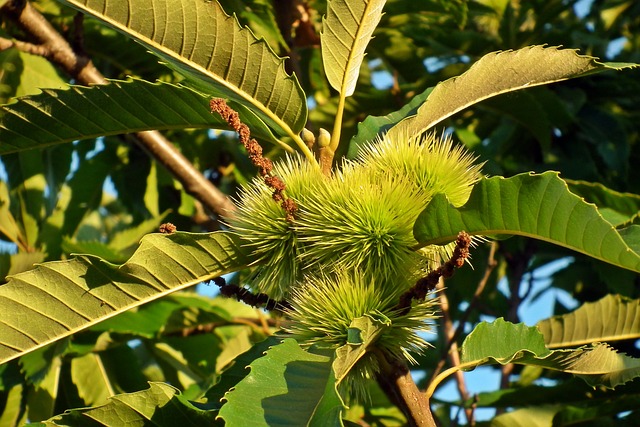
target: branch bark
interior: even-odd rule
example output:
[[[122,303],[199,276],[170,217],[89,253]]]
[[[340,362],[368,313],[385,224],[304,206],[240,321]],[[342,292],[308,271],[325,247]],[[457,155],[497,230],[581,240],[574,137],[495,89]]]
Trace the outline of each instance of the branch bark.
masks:
[[[388,361],[383,355],[379,359],[381,371],[377,377],[377,381],[389,399],[401,409],[407,419],[408,425],[414,427],[437,427],[431,411],[429,401],[424,393],[420,392],[412,378],[409,370],[405,362],[400,360]]]
[[[37,53],[46,58],[63,70],[78,82],[86,85],[97,84],[109,84],[104,76],[93,64],[88,57],[76,53],[70,45],[45,17],[40,14],[27,0],[9,0],[0,10],[5,15],[17,24],[32,40],[33,44],[16,41],[12,42],[16,48],[22,48],[30,53]],[[154,130],[132,134],[136,142],[140,145],[179,180],[187,192],[202,203],[208,209],[220,217],[230,217],[235,210],[235,206],[228,197],[217,188],[196,169],[187,158],[183,156],[175,146],[159,132]]]
[[[455,333],[450,313],[450,308],[447,296],[444,290],[444,283],[441,278],[436,288],[438,290],[438,294],[442,315],[442,321],[443,331],[450,348],[448,355],[451,366],[460,366],[460,357],[457,343],[453,338]],[[457,385],[459,395],[463,402],[469,400],[469,395],[463,372],[458,369],[454,374]],[[465,414],[469,425],[473,425],[473,410],[471,409],[465,408]]]

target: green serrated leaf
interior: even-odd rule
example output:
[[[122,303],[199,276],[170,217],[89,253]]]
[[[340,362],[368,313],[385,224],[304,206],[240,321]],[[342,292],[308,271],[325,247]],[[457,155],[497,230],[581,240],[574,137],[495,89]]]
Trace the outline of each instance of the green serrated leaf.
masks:
[[[10,210],[10,201],[9,190],[5,181],[0,181],[0,236],[3,236],[10,241],[16,243],[21,233],[16,221]]]
[[[219,416],[227,425],[250,426],[342,426],[340,414],[344,405],[337,393],[335,379],[332,374],[330,357],[309,353],[301,349],[294,339],[286,339],[280,344],[273,347],[267,351],[265,356],[255,360],[250,366],[252,371],[242,380],[224,397],[227,401],[220,410]]]
[[[157,231],[164,218],[168,215],[170,211],[166,211],[161,213],[154,217],[144,221],[137,225],[118,232],[113,235],[108,244],[111,249],[118,251],[122,251],[137,245],[142,237],[147,234]]]
[[[464,370],[471,369],[486,363],[498,363],[503,365],[512,363],[537,366],[573,374],[580,377],[593,386],[602,385],[610,389],[640,376],[640,360],[618,353],[606,344],[596,344],[575,349],[550,351],[545,345],[543,335],[534,327],[528,327],[522,323],[514,324],[500,318],[491,323],[482,322],[467,336],[461,347],[461,361],[460,368]]]
[[[326,76],[332,87],[345,97],[351,96],[355,89],[361,65],[365,55],[365,50],[382,16],[382,10],[387,0],[329,0],[328,5],[327,16],[323,20],[323,31],[321,35],[321,45],[323,61]]]
[[[548,348],[574,347],[595,342],[605,342],[629,339],[640,339],[640,300],[636,299],[632,300],[618,295],[608,295],[596,302],[584,304],[573,312],[540,321],[537,326],[543,335]]]
[[[96,18],[117,30],[133,38],[188,78],[195,87],[207,94],[230,99],[238,110],[243,120],[258,119],[268,124],[280,136],[289,136],[295,139],[304,126],[307,116],[306,98],[295,76],[289,76],[285,71],[283,62],[263,40],[258,40],[249,29],[240,27],[236,18],[228,16],[216,1],[149,0],[59,0],[64,3]]]
[[[198,409],[185,399],[177,389],[167,384],[151,382],[148,390],[132,393],[115,395],[105,404],[97,407],[71,410],[45,421],[44,426],[54,426],[63,425],[71,427],[82,427],[98,425],[104,426],[131,425],[148,425],[172,427],[182,425],[213,425],[215,413]]]
[[[53,144],[140,131],[185,128],[218,128],[227,129],[228,125],[216,114],[212,114],[209,107],[210,97],[187,87],[161,82],[152,83],[137,79],[131,79],[126,81],[111,80],[109,84],[89,87],[77,86],[57,90],[45,89],[41,94],[24,97],[9,105],[0,106],[0,154],[42,147]],[[256,137],[265,140],[274,142],[275,138],[270,130],[247,121]]]
[[[502,414],[492,419],[489,425],[491,427],[547,427],[553,425],[554,416],[563,408],[559,405],[544,405],[535,407],[520,409],[504,414]]]
[[[280,339],[273,336],[271,336],[254,345],[248,350],[236,357],[233,361],[222,374],[219,382],[217,383],[207,391],[205,396],[208,401],[208,407],[217,408],[221,405],[220,401],[227,392],[249,374],[249,365],[255,360],[263,356],[268,349],[280,343]]]
[[[356,157],[361,146],[375,140],[377,136],[384,133],[403,119],[408,116],[414,115],[418,109],[425,101],[433,90],[433,87],[427,89],[423,92],[413,97],[410,102],[406,104],[399,110],[384,116],[379,117],[373,116],[369,116],[362,122],[357,125],[357,134],[353,136],[350,142],[347,157],[351,159]]]
[[[491,323],[482,322],[475,327],[465,340],[461,348],[461,364],[468,364],[489,359],[501,364],[513,363],[515,359],[521,358],[524,351],[537,357],[544,357],[550,354],[550,350],[545,346],[543,337],[535,327],[528,327],[524,323],[514,324],[500,318]]]
[[[587,75],[608,70],[618,70],[634,67],[638,64],[617,63],[605,64],[597,62],[596,58],[577,54],[576,50],[566,49],[562,50],[554,47],[530,46],[519,50],[489,53],[476,62],[470,69],[461,75],[439,83],[433,90],[414,116],[409,116],[388,131],[391,137],[418,134],[467,107],[488,98],[513,91]]]
[[[0,364],[61,339],[129,309],[201,282],[244,267],[249,262],[238,238],[231,233],[217,232],[211,234],[177,233],[169,235],[152,234],[145,237],[137,251],[125,264],[118,266],[107,263],[97,257],[82,256],[66,261],[44,263],[31,271],[11,277],[8,283],[0,287]]]
[[[89,353],[83,356],[71,359],[71,379],[77,388],[79,397],[84,401],[85,406],[93,406],[106,403],[108,397],[112,396],[114,393],[111,383],[101,359],[101,355],[94,353]]]
[[[594,183],[583,181],[565,180],[567,183],[571,192],[582,197],[588,202],[597,205],[599,211],[608,222],[617,227],[625,224],[640,214],[640,195],[629,193],[623,193],[612,190],[599,183]]]
[[[569,191],[565,182],[554,171],[541,174],[524,173],[510,178],[495,177],[483,179],[475,186],[466,204],[458,209],[451,206],[444,195],[436,195],[419,216],[414,227],[414,235],[421,246],[447,243],[454,240],[459,232],[464,230],[472,235],[520,235],[554,243],[620,267],[640,272],[640,227],[630,227],[618,231],[601,216],[595,207]]]

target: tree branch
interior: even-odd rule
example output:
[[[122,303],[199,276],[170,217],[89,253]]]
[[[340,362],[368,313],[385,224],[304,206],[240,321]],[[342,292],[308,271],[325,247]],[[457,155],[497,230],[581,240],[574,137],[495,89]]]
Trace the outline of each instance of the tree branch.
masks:
[[[395,404],[401,409],[407,419],[408,425],[414,427],[435,427],[436,423],[431,412],[429,401],[424,393],[420,392],[412,378],[409,370],[405,362],[401,360],[395,360],[390,362],[382,355],[378,358],[381,370],[377,377],[377,382],[388,397]]]
[[[479,301],[479,298],[484,290],[489,279],[493,271],[497,265],[495,258],[495,253],[497,249],[497,243],[492,241],[487,266],[473,296],[469,302],[469,305],[458,321],[459,323],[452,337],[448,339],[445,346],[442,351],[442,356],[438,364],[431,374],[429,382],[441,372],[446,362],[447,356],[451,348],[452,343],[457,341],[463,330],[467,320],[469,317],[472,311],[477,305]]]
[[[456,367],[460,365],[460,358],[458,350],[457,342],[453,340],[454,332],[453,322],[450,313],[450,306],[444,288],[444,281],[441,279],[436,287],[438,294],[442,315],[442,324],[444,335],[449,343],[450,350],[448,353],[448,357],[450,362],[453,367]],[[458,388],[458,391],[462,401],[468,400],[469,396],[464,377],[464,373],[458,369],[454,374]],[[470,409],[465,409],[465,414],[469,425],[473,419],[473,411]]]
[[[36,53],[48,59],[53,63],[61,68],[75,80],[85,85],[98,84],[108,84],[107,80],[86,56],[78,55],[61,35],[27,0],[9,0],[0,10],[20,27],[32,40],[34,44],[17,41],[12,42],[15,47],[30,53]],[[217,188],[196,169],[187,158],[158,131],[145,131],[133,134],[136,142],[140,145],[181,182],[186,191],[210,210],[219,216],[229,217],[234,213],[235,206],[226,195]]]

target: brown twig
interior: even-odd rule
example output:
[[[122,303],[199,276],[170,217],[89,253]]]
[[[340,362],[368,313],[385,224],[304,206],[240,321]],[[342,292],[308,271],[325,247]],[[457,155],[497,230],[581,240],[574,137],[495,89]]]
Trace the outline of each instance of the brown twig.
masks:
[[[95,67],[89,58],[74,51],[70,45],[62,36],[27,0],[9,0],[0,10],[6,16],[16,23],[31,39],[31,43],[14,40],[12,46],[30,53],[35,53],[48,59],[63,70],[79,83],[87,85],[108,83],[104,76]],[[135,141],[140,145],[175,176],[181,183],[186,191],[217,215],[228,217],[234,213],[235,206],[226,195],[219,190],[208,180],[158,131],[147,131],[135,133]],[[6,39],[2,42],[7,45]],[[75,21],[78,26],[80,21]]]
[[[438,363],[431,373],[428,382],[430,382],[442,371],[451,352],[457,353],[457,341],[464,329],[466,322],[484,290],[493,271],[497,265],[495,258],[495,254],[497,247],[497,243],[492,241],[488,258],[487,266],[484,271],[483,276],[479,282],[466,310],[458,320],[458,325],[452,335],[448,336],[446,330],[446,326],[444,327],[445,331],[446,343],[442,351],[441,357]],[[446,320],[449,316],[448,310],[446,313],[443,307],[443,324],[447,324]],[[445,290],[440,290],[440,295],[444,294]],[[467,416],[473,416],[473,412],[470,414],[466,412]],[[441,299],[441,307],[443,303],[443,299]],[[444,303],[448,305],[448,300]],[[470,425],[472,421],[468,419]]]
[[[381,370],[376,378],[379,385],[392,402],[397,405],[407,419],[408,426],[423,427],[435,427],[436,425],[430,407],[429,401],[424,393],[420,392],[412,378],[409,370],[405,362],[401,360],[388,361],[382,354],[378,358]]]
[[[274,319],[269,318],[265,320],[263,317],[255,318],[250,318],[240,317],[238,318],[234,318],[228,321],[223,321],[200,324],[169,331],[163,333],[163,336],[176,336],[185,337],[203,334],[210,333],[217,328],[232,325],[246,325],[261,330],[266,333],[268,333],[268,327],[278,327],[278,322]],[[267,330],[265,332],[265,321]]]
[[[282,312],[292,308],[289,302],[285,300],[279,301],[271,299],[267,294],[262,293],[254,294],[247,289],[243,287],[231,284],[227,284],[223,277],[214,278],[213,280],[216,285],[219,286],[221,295],[235,298],[235,299],[253,307],[260,308],[264,307],[267,311],[277,311]]]
[[[454,332],[453,322],[450,313],[450,307],[448,299],[444,290],[444,284],[443,280],[439,280],[438,284],[435,288],[439,291],[438,296],[440,303],[442,328],[445,336],[450,345],[450,351],[447,355],[452,366],[456,366],[460,365],[460,358],[458,350],[457,342],[453,340]],[[454,374],[458,389],[458,391],[462,401],[468,400],[469,395],[463,372],[458,369]],[[465,414],[469,424],[473,418],[473,410],[465,408]]]
[[[219,114],[229,125],[233,129],[238,133],[240,141],[246,149],[252,163],[259,169],[259,173],[263,178],[267,186],[273,190],[272,198],[282,206],[285,211],[287,221],[291,222],[294,220],[297,209],[297,205],[294,200],[284,196],[285,184],[279,177],[272,175],[273,167],[272,161],[262,155],[262,148],[256,140],[250,137],[250,130],[246,124],[242,123],[237,112],[227,105],[225,100],[219,98],[215,98],[210,101],[211,111]]]
[[[458,235],[455,248],[452,256],[450,260],[446,262],[440,267],[432,271],[426,276],[418,280],[414,286],[402,295],[401,295],[396,309],[407,313],[410,308],[412,300],[423,300],[429,292],[435,289],[441,277],[447,279],[453,275],[455,268],[459,268],[463,266],[469,255],[469,249],[471,242],[471,237],[465,231],[461,231]]]
[[[432,379],[440,373],[446,362],[447,356],[451,348],[452,343],[457,341],[464,329],[464,327],[472,311],[477,305],[480,296],[484,290],[493,271],[497,265],[495,258],[495,254],[497,247],[497,243],[492,241],[490,249],[487,266],[481,279],[465,311],[458,320],[458,325],[452,337],[448,339],[442,351],[442,357],[429,377]]]

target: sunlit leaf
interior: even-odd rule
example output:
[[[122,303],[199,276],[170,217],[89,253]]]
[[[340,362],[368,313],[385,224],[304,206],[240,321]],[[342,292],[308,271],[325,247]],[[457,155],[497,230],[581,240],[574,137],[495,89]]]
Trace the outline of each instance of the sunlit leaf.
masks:
[[[361,65],[365,55],[365,50],[382,16],[382,10],[387,0],[329,0],[328,5],[327,15],[323,22],[323,31],[321,35],[321,45],[324,69],[331,86],[343,96],[351,96],[355,89]]]
[[[0,361],[4,362],[63,338],[129,309],[201,282],[244,267],[247,263],[245,253],[236,237],[231,234],[219,232],[210,234],[175,233],[167,236],[157,234],[145,236],[138,249],[126,263],[120,266],[107,263],[96,257],[88,256],[79,256],[68,261],[52,262],[41,264],[34,270],[11,277],[8,283],[0,287]]]
[[[80,357],[76,357],[71,360],[71,379],[77,388],[79,397],[82,398],[86,406],[90,406],[102,404],[106,402],[107,398],[114,394],[111,384],[100,355],[92,352]]]
[[[537,325],[539,329],[544,336],[547,347],[552,348],[572,347],[595,342],[613,341],[640,338],[640,300],[633,300],[617,295],[608,295],[596,302],[584,304],[573,312],[540,321]]]
[[[177,389],[167,384],[157,383],[150,383],[150,388],[139,392],[115,395],[105,404],[97,407],[71,410],[47,420],[43,425],[48,426],[67,426],[71,427],[133,425],[150,425],[171,427],[185,425],[213,425],[215,413],[198,409],[185,399]]]
[[[494,177],[481,180],[474,188],[467,203],[459,208],[451,206],[444,195],[436,195],[419,216],[414,228],[414,234],[421,246],[447,243],[454,240],[459,232],[464,230],[472,235],[519,235],[544,240],[583,253],[592,257],[640,273],[640,227],[633,226],[618,230],[605,220],[595,207],[569,191],[565,182],[554,171],[541,174],[521,174],[510,178]]]
[[[493,363],[505,364],[512,363],[537,366],[573,374],[582,378],[590,385],[601,385],[611,388],[629,381],[640,376],[640,359],[633,358],[617,352],[606,344],[596,344],[569,350],[549,350],[545,345],[543,335],[534,327],[528,327],[521,323],[515,325],[500,318],[491,323],[483,322],[477,325],[464,341],[461,347],[461,369],[472,369],[482,364]]]
[[[513,91],[587,75],[602,71],[635,67],[637,64],[605,64],[597,62],[596,58],[580,55],[574,50],[540,46],[531,46],[519,50],[489,53],[476,62],[470,69],[461,75],[439,83],[433,90],[414,116],[409,116],[388,131],[390,135],[415,134],[422,132],[463,109],[490,97]]]
[[[20,98],[17,102],[0,107],[0,154],[27,149],[40,148],[48,145],[98,137],[156,129],[161,130],[183,128],[228,128],[227,124],[216,114],[212,114],[209,107],[211,97],[183,86],[160,82],[152,83],[137,79],[124,81],[113,81],[109,84],[89,87],[72,86],[67,89],[46,89],[40,94]],[[267,140],[274,141],[273,134],[268,130],[252,126],[255,136]]]
[[[274,129],[279,136],[293,136],[302,130],[307,118],[306,98],[295,77],[286,73],[283,62],[264,41],[257,39],[249,29],[241,28],[235,17],[228,16],[215,1],[149,0],[60,0],[60,1],[96,18],[119,31],[133,38],[185,76],[200,90],[208,95],[229,98],[240,111],[243,120],[249,120],[253,114]]]

